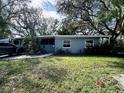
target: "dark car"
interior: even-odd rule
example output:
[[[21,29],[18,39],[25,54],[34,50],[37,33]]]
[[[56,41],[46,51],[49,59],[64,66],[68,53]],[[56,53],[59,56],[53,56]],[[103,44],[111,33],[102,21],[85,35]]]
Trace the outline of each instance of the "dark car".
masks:
[[[0,55],[6,55],[6,54],[10,55],[18,53],[18,49],[15,45],[8,43],[0,43]]]

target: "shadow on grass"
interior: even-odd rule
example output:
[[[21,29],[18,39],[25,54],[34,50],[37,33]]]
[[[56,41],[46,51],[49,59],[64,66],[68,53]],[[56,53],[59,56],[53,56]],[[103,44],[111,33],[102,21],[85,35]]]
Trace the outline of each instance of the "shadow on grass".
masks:
[[[43,68],[41,69],[44,77],[47,79],[51,80],[53,82],[58,83],[63,81],[66,77],[67,73],[67,69],[63,68],[64,67],[59,67],[55,65],[51,64],[52,65],[43,66]]]
[[[25,60],[11,61],[12,60],[8,61],[0,61],[0,85],[4,83],[3,82],[7,81],[7,78],[13,76],[21,75],[22,74],[26,71],[30,71],[32,69],[33,65],[37,64],[40,62],[37,60],[31,60],[27,59],[29,60]]]
[[[114,68],[119,68],[124,69],[124,62],[122,61],[120,62],[109,62],[111,63],[107,62],[109,63],[108,66]]]
[[[107,55],[103,54],[65,54],[67,55],[63,54],[65,55],[55,55],[53,56],[64,57],[82,57],[80,56],[85,57],[111,57],[124,58],[124,54],[105,54]]]

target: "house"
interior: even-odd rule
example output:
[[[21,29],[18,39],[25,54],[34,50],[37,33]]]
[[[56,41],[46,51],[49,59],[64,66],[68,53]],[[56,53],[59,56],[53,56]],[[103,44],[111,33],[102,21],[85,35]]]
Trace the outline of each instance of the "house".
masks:
[[[85,53],[85,48],[94,46],[99,46],[102,42],[106,41],[110,42],[110,37],[112,36],[99,35],[99,36],[83,35],[45,35],[37,37],[39,40],[40,45],[42,53],[56,53],[61,52],[75,54]],[[14,44],[19,45],[17,44],[22,44],[20,43],[21,39],[19,38],[15,38],[14,40]]]
[[[51,36],[47,35],[49,36],[41,36],[39,37],[41,42],[41,48],[43,52],[49,53],[53,53],[62,52],[75,54],[84,53],[85,51],[84,52],[85,48],[86,48],[90,46],[96,46],[101,45],[99,44],[106,40],[108,40],[109,43],[110,41],[110,36],[105,36],[103,35],[97,36],[81,35],[59,35]]]

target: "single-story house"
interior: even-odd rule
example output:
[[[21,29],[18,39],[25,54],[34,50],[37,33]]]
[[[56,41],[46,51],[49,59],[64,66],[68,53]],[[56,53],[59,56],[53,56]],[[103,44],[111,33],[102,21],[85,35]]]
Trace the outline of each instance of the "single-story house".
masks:
[[[106,40],[109,42],[110,42],[110,37],[112,36],[98,35],[94,35],[96,36],[90,35],[42,35],[44,36],[39,36],[38,38],[40,42],[41,50],[44,53],[55,53],[59,52],[70,53],[74,54],[85,53],[84,49],[85,51],[85,47],[86,48],[90,46],[90,47],[94,46],[98,46],[103,42]],[[19,44],[21,43],[17,40],[20,40],[20,38],[18,39],[17,37],[14,42],[14,44],[18,45]]]

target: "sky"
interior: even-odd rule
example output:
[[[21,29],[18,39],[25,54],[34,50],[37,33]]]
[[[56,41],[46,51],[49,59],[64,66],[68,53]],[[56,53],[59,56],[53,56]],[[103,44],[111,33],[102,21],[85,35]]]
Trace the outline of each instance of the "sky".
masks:
[[[55,7],[56,3],[56,0],[30,0],[32,1],[31,5],[36,8],[42,8],[43,12],[43,15],[46,17],[53,17],[57,19],[59,19],[63,17],[57,13],[56,6]]]

